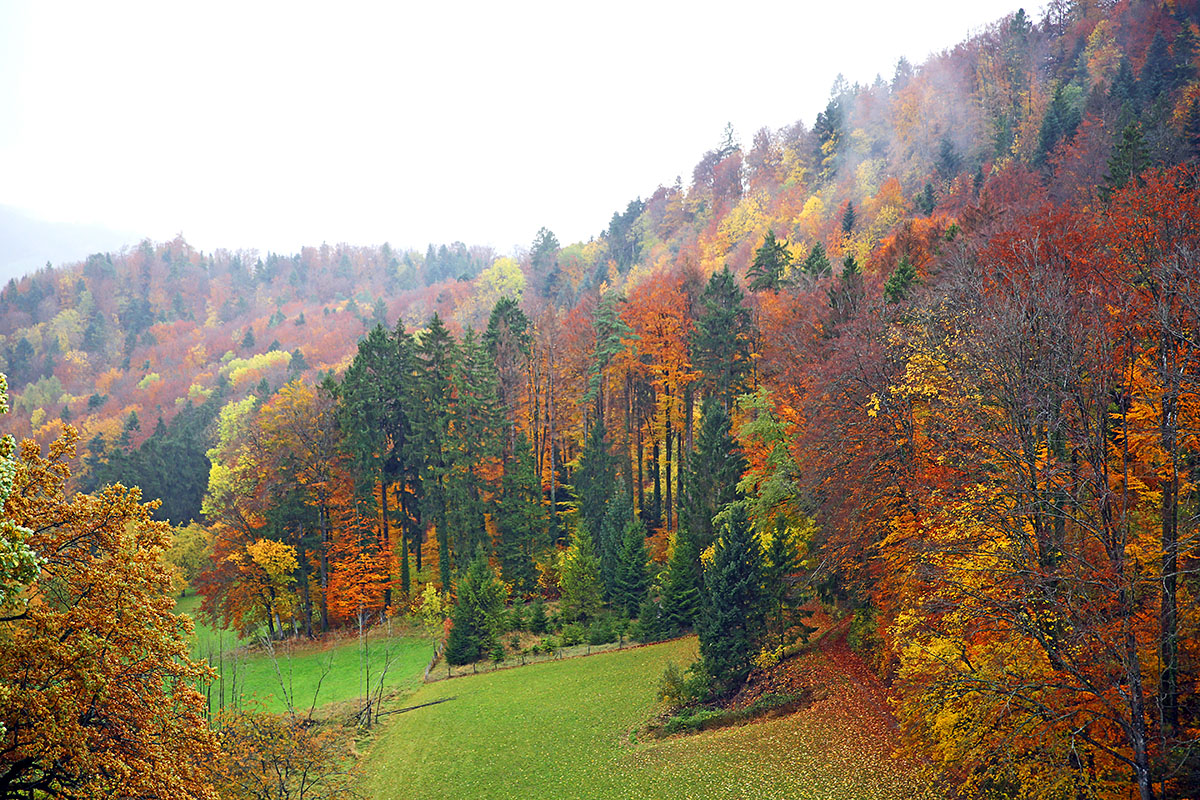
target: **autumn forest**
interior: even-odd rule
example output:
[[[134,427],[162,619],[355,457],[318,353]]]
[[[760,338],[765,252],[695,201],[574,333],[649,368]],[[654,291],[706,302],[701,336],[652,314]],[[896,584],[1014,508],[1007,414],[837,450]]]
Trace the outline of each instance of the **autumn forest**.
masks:
[[[839,654],[887,697],[878,710],[899,759],[931,798],[1188,798],[1200,795],[1200,4],[1187,0],[1052,0],[1038,18],[1020,10],[937,55],[864,86],[839,80],[811,125],[718,134],[689,176],[628,202],[592,240],[565,244],[544,227],[513,255],[457,243],[415,249],[321,244],[290,254],[194,250],[182,237],[40,269],[0,290],[0,365],[7,379],[0,491],[0,797],[367,797],[372,762],[355,763],[377,734],[417,716],[416,683],[512,667],[640,644],[696,641],[697,657],[663,672],[654,718],[626,737],[703,736],[712,727],[781,716],[821,697],[773,688],[814,653]],[[317,710],[316,696],[273,708],[234,701],[239,660],[341,642],[359,648],[359,700]],[[414,686],[398,690],[364,653],[385,651],[398,636],[422,641]],[[201,627],[237,642],[231,650],[197,649]]]

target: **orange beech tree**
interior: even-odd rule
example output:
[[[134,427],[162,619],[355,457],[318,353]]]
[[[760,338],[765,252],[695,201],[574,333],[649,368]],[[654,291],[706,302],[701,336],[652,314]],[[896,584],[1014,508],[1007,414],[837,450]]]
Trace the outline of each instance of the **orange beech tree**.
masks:
[[[193,687],[212,678],[212,670],[189,659],[190,621],[173,613],[172,574],[161,558],[170,541],[169,525],[151,520],[152,505],[141,505],[139,490],[113,485],[91,495],[67,493],[77,439],[74,428],[66,427],[45,458],[31,441],[22,444],[13,490],[3,515],[31,531],[28,542],[41,559],[41,573],[25,594],[26,610],[0,624],[0,796],[215,798],[204,763],[215,755],[216,745],[205,718],[204,699]]]

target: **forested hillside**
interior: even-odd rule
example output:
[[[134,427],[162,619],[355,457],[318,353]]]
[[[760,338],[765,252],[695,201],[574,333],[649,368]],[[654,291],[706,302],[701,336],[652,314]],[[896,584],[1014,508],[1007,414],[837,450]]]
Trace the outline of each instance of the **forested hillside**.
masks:
[[[591,241],[564,245],[543,228],[518,259],[460,245],[417,251],[322,245],[293,256],[196,252],[180,239],[38,272],[0,292],[0,349],[15,408],[10,429],[47,447],[70,422],[83,445],[75,481],[85,492],[137,483],[176,527],[173,559],[204,594],[204,612],[232,629],[311,637],[411,609],[450,609],[446,658],[453,664],[508,656],[505,604],[551,603],[566,626],[622,626],[644,641],[694,629],[702,658],[674,699],[693,704],[734,697],[751,673],[768,672],[809,636],[799,606],[814,602],[849,618],[849,640],[889,684],[910,756],[930,765],[937,787],[963,797],[1190,797],[1200,790],[1197,569],[1200,510],[1200,3],[1053,1],[1039,20],[1020,10],[941,54],[865,86],[839,81],[813,123],[756,132],[745,144],[730,128],[687,178],[633,200]],[[25,469],[54,471],[23,449]]]

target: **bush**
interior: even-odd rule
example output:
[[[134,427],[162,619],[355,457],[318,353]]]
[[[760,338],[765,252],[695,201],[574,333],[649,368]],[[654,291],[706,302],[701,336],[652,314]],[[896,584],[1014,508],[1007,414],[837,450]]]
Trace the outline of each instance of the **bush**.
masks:
[[[720,718],[725,715],[720,710],[706,709],[698,709],[686,711],[669,719],[663,726],[660,732],[663,736],[683,732],[692,732],[701,730],[706,722]]]
[[[616,641],[617,635],[614,629],[610,618],[601,618],[594,621],[587,631],[587,641],[589,645],[596,646]]]
[[[562,631],[562,646],[567,647],[582,644],[585,640],[585,631],[582,625],[578,623],[571,623],[563,626]]]
[[[660,679],[657,699],[676,706],[692,704],[708,699],[711,695],[711,678],[705,669],[702,661],[695,661],[684,673],[673,663],[669,663]]]

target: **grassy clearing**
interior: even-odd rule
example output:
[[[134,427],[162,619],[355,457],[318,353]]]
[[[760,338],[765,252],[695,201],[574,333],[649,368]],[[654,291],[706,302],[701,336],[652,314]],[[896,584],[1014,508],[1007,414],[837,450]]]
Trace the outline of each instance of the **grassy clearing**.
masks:
[[[874,698],[867,697],[835,664],[829,667],[829,697],[791,716],[673,739],[639,741],[633,732],[655,712],[654,693],[659,676],[669,660],[686,665],[696,656],[694,638],[653,646],[426,684],[404,703],[411,706],[453,696],[450,701],[391,717],[365,757],[364,793],[378,799],[555,797],[569,798],[827,798],[839,800],[909,800],[923,796],[910,771],[890,758],[893,736]]]
[[[230,632],[211,628],[196,619],[199,597],[189,596],[177,601],[176,612],[189,614],[195,622],[193,657],[208,658],[220,676],[210,687],[210,702],[213,708],[257,703],[266,711],[281,712],[288,710],[288,697],[297,711],[305,711],[315,702],[319,706],[346,701],[365,696],[368,669],[373,690],[378,686],[380,673],[386,662],[390,661],[384,681],[385,692],[410,691],[420,684],[424,669],[433,653],[433,645],[425,638],[399,635],[387,636],[377,628],[368,636],[365,660],[356,636],[317,643],[283,643],[275,645],[274,658],[259,647],[249,647]]]

